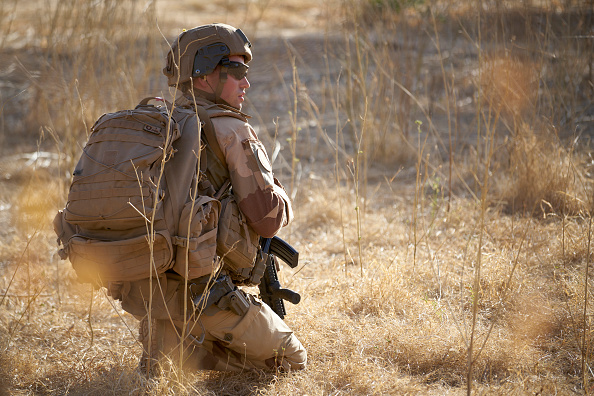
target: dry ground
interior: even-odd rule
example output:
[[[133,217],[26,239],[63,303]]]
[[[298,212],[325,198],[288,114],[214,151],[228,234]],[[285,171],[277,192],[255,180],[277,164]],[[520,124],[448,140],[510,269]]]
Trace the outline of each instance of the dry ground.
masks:
[[[132,79],[118,57],[111,79],[93,81],[67,47],[97,58],[104,69],[113,67],[100,52],[106,45],[123,46],[117,30],[136,23],[151,37],[160,37],[153,21],[145,25],[126,15],[113,15],[116,31],[90,24],[84,29],[106,29],[102,41],[87,49],[84,36],[50,56],[49,31],[43,15],[34,12],[36,4],[7,1],[1,3],[0,126],[0,394],[122,394],[275,395],[466,394],[470,382],[473,394],[583,394],[592,391],[591,350],[591,191],[592,80],[588,81],[587,50],[562,48],[554,30],[568,20],[572,26],[592,20],[577,12],[574,20],[563,6],[541,1],[543,14],[524,9],[521,21],[531,29],[504,29],[506,36],[494,28],[516,17],[502,1],[486,2],[484,51],[477,51],[477,36],[461,22],[474,19],[473,5],[452,10],[448,1],[425,2],[428,6],[383,16],[384,24],[370,24],[362,10],[354,25],[348,10],[361,2],[216,1],[206,5],[196,1],[156,2],[162,34],[172,39],[181,28],[217,20],[243,27],[255,46],[247,111],[254,115],[253,123],[274,159],[275,172],[294,195],[296,221],[280,234],[300,252],[300,267],[281,271],[282,284],[302,293],[302,303],[288,307],[287,322],[309,351],[309,368],[299,373],[169,373],[147,380],[136,371],[139,353],[136,321],[104,294],[77,282],[69,263],[58,259],[50,220],[63,205],[71,164],[85,138],[79,127],[106,111],[136,103],[142,96],[164,91],[163,81],[138,80],[139,88],[127,85]],[[526,33],[543,21],[551,25],[537,51],[524,51]],[[566,75],[551,77],[543,72],[564,61]],[[158,73],[160,66],[148,63],[135,64],[139,73]],[[542,94],[561,85],[575,93]],[[87,11],[80,1],[68,0],[62,4]],[[574,49],[585,65],[567,60]],[[86,77],[73,82],[62,77],[71,73]],[[151,46],[145,42],[140,52],[149,59]],[[59,34],[79,31],[70,25]],[[153,3],[131,5],[149,10]],[[126,96],[111,92],[125,86]],[[108,85],[110,93],[94,87]],[[375,55],[357,59],[360,53]]]

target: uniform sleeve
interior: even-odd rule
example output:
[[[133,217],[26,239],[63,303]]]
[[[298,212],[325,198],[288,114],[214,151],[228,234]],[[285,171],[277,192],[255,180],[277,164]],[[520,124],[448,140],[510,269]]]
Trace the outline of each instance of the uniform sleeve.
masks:
[[[230,117],[218,117],[212,119],[217,133],[217,138],[226,159],[234,195],[240,209],[247,219],[248,223],[256,233],[267,238],[273,237],[281,228],[289,223],[293,217],[290,199],[281,184],[274,178],[271,165],[264,147],[249,124],[238,119]]]

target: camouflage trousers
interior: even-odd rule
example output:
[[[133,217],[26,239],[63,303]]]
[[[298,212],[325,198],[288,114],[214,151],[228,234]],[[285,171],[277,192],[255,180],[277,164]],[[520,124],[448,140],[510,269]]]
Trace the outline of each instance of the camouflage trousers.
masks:
[[[246,294],[249,305],[248,311],[242,316],[235,314],[230,309],[221,310],[212,315],[201,314],[198,319],[185,322],[172,319],[155,319],[149,320],[148,315],[140,318],[139,336],[144,349],[140,364],[142,369],[149,371],[166,361],[177,366],[181,363],[184,369],[199,370],[237,371],[259,369],[269,370],[273,369],[290,370],[305,369],[307,360],[306,350],[283,320],[278,317],[269,306],[250,294]]]

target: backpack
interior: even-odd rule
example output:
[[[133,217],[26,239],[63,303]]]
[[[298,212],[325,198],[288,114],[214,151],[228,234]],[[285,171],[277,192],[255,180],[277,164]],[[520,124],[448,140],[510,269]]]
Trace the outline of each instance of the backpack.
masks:
[[[221,207],[208,180],[202,180],[198,155],[201,149],[201,137],[218,157],[222,155],[212,128],[212,123],[204,109],[199,108],[199,117],[193,110],[166,106],[155,106],[148,103],[154,98],[145,98],[133,109],[104,114],[95,123],[74,171],[65,208],[59,211],[54,220],[54,229],[58,237],[59,254],[62,259],[68,258],[81,282],[106,286],[108,282],[140,280],[172,270],[189,279],[200,277],[215,271],[218,264],[216,257],[217,228]]]

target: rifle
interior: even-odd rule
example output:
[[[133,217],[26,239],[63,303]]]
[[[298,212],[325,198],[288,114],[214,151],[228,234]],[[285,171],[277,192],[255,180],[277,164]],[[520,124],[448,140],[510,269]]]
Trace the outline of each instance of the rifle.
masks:
[[[261,299],[272,308],[275,313],[283,320],[286,313],[283,299],[295,304],[299,304],[301,297],[297,292],[281,287],[278,277],[277,268],[277,257],[279,258],[292,268],[297,267],[299,254],[293,247],[277,236],[271,238],[260,238],[261,254],[266,261],[264,274],[259,285],[260,295]]]

